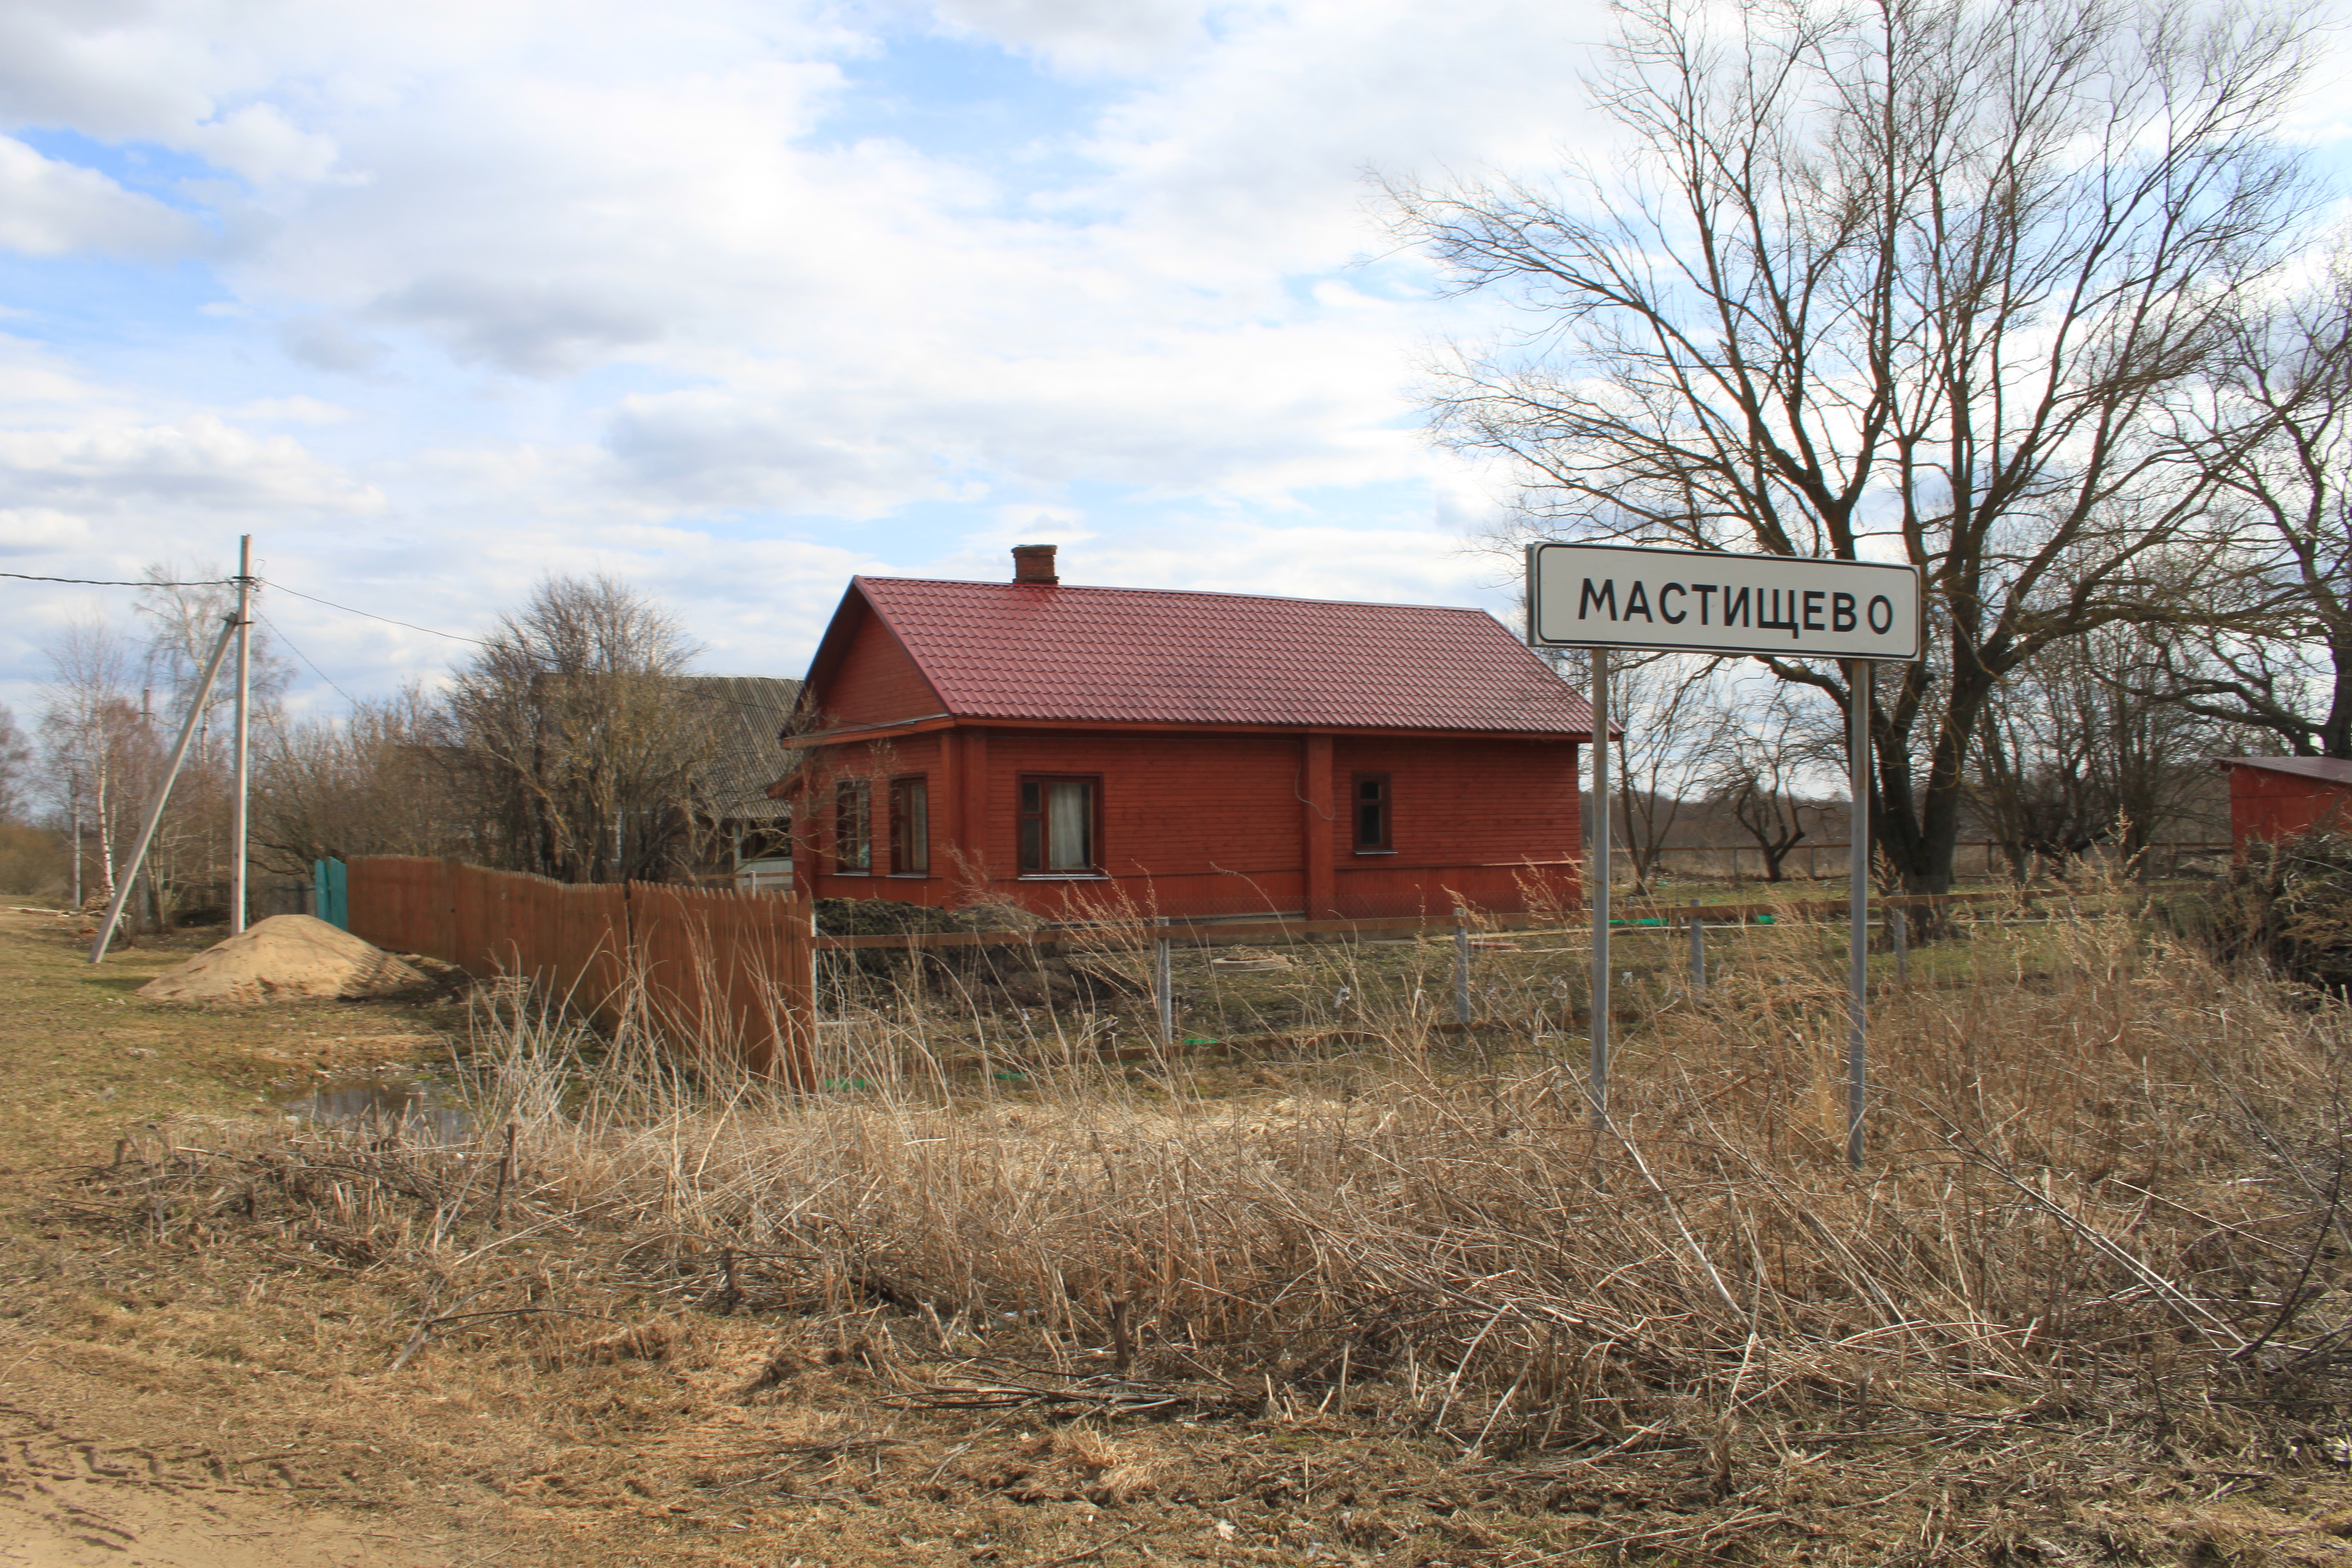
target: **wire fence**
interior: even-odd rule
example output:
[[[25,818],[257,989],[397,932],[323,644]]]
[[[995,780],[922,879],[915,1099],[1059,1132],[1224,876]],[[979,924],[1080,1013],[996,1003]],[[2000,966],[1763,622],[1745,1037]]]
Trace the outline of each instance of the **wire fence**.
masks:
[[[879,1016],[928,1043],[916,1071],[984,1068],[1019,1075],[1028,1063],[1142,1062],[1171,1057],[1276,1057],[1404,1047],[1415,1052],[1550,1048],[1588,1028],[1592,929],[1580,911],[1497,915],[1465,910],[1447,919],[1186,922],[1135,918],[1009,931],[820,936],[817,941],[820,1076],[834,1079],[851,1068],[823,1065],[828,1037],[846,1038]],[[1787,900],[1765,903],[1636,904],[1612,923],[1612,1019],[1633,1026],[1668,1007],[1742,1005],[1769,992],[1772,1005],[1843,1019],[1847,999],[1846,901]],[[1871,983],[1875,988],[1965,985],[2049,976],[2064,969],[2049,927],[2141,907],[2148,888],[2082,891],[2062,889],[1884,899],[1874,908]]]
[[[350,929],[383,949],[437,957],[483,979],[508,978],[614,1033],[643,1027],[688,1055],[722,1049],[732,1059],[794,1085],[822,1087],[880,1071],[1024,1075],[1042,1065],[1331,1053],[1550,1048],[1588,1028],[1592,929],[1580,910],[1355,920],[1175,921],[1132,914],[1018,928],[820,935],[809,900],[645,883],[573,886],[435,858],[377,857],[350,862]],[[1669,1007],[1739,1006],[1757,997],[1832,1018],[1845,1007],[1845,900],[1787,900],[1746,903],[1631,904],[1612,923],[1612,1019],[1633,1026]],[[2153,889],[2116,885],[1887,898],[1877,902],[1870,979],[1874,987],[1945,986],[2057,976],[2063,966],[2047,927],[2145,904]],[[850,1058],[837,1045],[877,1019],[892,1022],[924,1059],[878,1066],[868,1045]]]

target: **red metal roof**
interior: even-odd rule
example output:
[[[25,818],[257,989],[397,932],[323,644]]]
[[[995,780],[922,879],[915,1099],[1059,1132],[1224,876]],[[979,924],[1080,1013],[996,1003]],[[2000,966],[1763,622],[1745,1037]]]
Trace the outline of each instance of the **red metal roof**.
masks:
[[[1490,615],[1475,609],[1296,599],[1182,591],[858,577],[852,583],[913,658],[954,716],[1083,721],[1465,731],[1589,737],[1592,721],[1588,703]]]
[[[2240,756],[2215,759],[2216,765],[2223,767],[2243,766],[2294,774],[2334,784],[2352,785],[2352,761],[2325,758],[2288,756]]]

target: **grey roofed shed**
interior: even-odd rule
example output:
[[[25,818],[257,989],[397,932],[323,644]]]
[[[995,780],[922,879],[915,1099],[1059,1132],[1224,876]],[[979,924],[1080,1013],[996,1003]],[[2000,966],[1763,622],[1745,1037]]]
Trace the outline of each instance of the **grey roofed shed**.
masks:
[[[789,762],[780,739],[790,721],[801,684],[797,679],[751,676],[689,677],[682,683],[719,709],[723,739],[710,767],[709,809],[716,820],[766,823],[789,818],[789,802],[769,798],[766,791]]]

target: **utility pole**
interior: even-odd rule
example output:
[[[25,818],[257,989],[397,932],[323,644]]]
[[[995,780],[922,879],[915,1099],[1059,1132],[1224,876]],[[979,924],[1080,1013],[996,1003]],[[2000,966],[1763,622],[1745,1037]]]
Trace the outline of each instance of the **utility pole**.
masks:
[[[236,684],[235,706],[234,780],[231,834],[232,879],[230,896],[230,929],[232,936],[246,931],[247,911],[250,647],[252,584],[250,552],[252,535],[242,535],[236,584]]]
[[[91,964],[100,963],[142,868],[173,785],[197,731],[205,701],[208,698],[236,630],[235,619],[226,617],[194,688],[192,705],[168,762],[163,777],[147,814],[125,875],[112,888],[110,900],[89,957]]]

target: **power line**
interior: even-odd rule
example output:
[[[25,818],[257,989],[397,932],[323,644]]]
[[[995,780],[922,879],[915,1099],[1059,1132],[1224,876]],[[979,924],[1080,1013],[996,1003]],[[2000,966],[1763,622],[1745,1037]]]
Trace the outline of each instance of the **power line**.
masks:
[[[341,611],[391,625],[480,647],[490,646],[478,639],[375,615],[372,613],[322,599],[291,588],[271,579],[262,585]]]
[[[255,585],[278,591],[341,612],[478,647],[492,646],[486,641],[381,616],[298,591],[279,582],[255,577]],[[184,587],[235,584],[238,579],[201,580],[193,582],[112,581],[51,577],[1,572],[0,576],[37,582],[94,585],[148,587]],[[321,671],[313,661],[256,610],[254,616],[267,626],[323,680],[349,701],[353,700]],[[702,694],[723,705],[764,717],[772,716],[774,710],[768,705],[707,691]],[[736,678],[716,677],[687,677],[690,679],[711,681]]]
[[[322,680],[356,709],[359,705],[356,700],[326,675],[316,663],[257,609],[254,613],[256,618],[299,658]]]
[[[81,585],[125,586],[147,588],[235,585],[235,578],[194,581],[115,580],[98,580],[47,576],[0,571],[0,577],[26,581]]]

